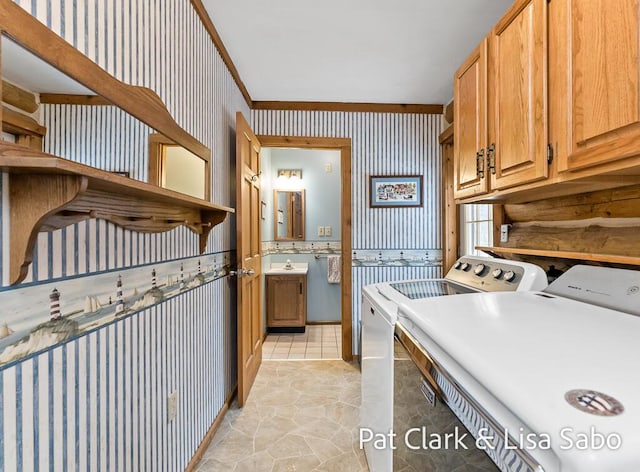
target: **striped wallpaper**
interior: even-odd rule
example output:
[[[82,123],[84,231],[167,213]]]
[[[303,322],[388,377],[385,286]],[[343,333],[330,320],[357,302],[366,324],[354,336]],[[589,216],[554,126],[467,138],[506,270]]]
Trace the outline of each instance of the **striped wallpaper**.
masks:
[[[418,250],[431,253],[441,249],[441,160],[439,140],[442,124],[441,115],[308,111],[252,110],[252,128],[257,134],[276,135],[352,138],[352,245],[354,251],[387,250],[391,249]],[[412,175],[423,174],[424,202],[423,208],[369,208],[369,177],[373,175]],[[432,277],[441,277],[441,267],[366,267],[354,265],[352,285],[352,313],[354,353],[359,353],[359,322],[361,318],[361,286],[386,280]]]
[[[52,349],[14,367],[0,371],[0,419],[3,425],[0,455],[0,471],[26,470],[87,471],[91,470],[150,471],[182,471],[206,433],[226,396],[236,383],[235,356],[224,347],[235,342],[235,328],[230,281],[236,280],[227,278],[215,281],[149,309]],[[178,414],[172,422],[167,421],[167,396],[175,391],[177,395]]]
[[[118,470],[183,471],[235,384],[235,308],[234,279],[220,279],[18,363],[0,369],[0,470]],[[24,8],[116,77],[130,84],[150,87],[159,94],[178,123],[212,150],[212,201],[234,207],[235,113],[240,110],[249,118],[250,111],[189,0],[15,0]],[[39,236],[29,275],[22,287],[79,276],[90,277],[97,272],[189,257],[198,254],[198,237],[183,227],[157,236],[126,231],[102,220],[90,220]],[[45,149],[58,155],[107,170],[128,171],[134,179],[147,179],[147,135],[151,130],[112,107],[94,107],[43,105],[43,118],[48,131]],[[5,174],[0,181],[0,200],[2,290],[9,291],[8,281],[8,180]],[[206,252],[229,253],[235,249],[235,221],[232,216],[211,231]],[[177,390],[179,413],[170,424],[166,416],[167,395]]]

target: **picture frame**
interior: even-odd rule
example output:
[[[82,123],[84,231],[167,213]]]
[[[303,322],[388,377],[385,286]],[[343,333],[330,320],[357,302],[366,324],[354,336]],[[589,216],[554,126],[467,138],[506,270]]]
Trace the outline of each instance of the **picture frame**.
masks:
[[[370,176],[370,208],[419,207],[423,207],[423,179],[422,175],[401,175],[399,176]]]

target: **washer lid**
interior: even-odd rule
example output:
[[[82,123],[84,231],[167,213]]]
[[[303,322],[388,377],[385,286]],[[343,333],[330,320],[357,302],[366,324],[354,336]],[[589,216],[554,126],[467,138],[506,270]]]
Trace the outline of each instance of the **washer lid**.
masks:
[[[561,470],[587,472],[620,471],[640,471],[640,429],[637,422],[640,417],[640,377],[637,364],[640,357],[640,317],[542,292],[484,292],[455,297],[442,297],[409,302],[399,307],[400,323],[406,317],[491,395],[525,426],[539,436],[549,435],[551,449],[562,465]],[[620,414],[613,416],[592,415],[578,409],[565,400],[567,392],[576,389],[598,392],[616,400],[624,409]],[[600,434],[612,441],[607,447],[600,447]],[[500,422],[504,424],[499,411],[488,411]],[[585,404],[587,394],[579,393],[580,400]],[[536,458],[539,451],[527,449]],[[508,432],[518,438],[518,430]],[[464,387],[465,378],[458,379]]]
[[[573,267],[547,287],[544,292],[620,311],[631,314],[640,316],[640,271],[581,265]]]

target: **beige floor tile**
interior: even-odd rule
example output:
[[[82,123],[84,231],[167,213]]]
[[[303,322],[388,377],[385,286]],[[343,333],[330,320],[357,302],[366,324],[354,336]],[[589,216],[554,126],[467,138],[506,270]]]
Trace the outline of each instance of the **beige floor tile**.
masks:
[[[328,361],[288,360],[269,361],[265,359],[261,366],[247,403],[243,409],[238,409],[235,403],[227,413],[197,469],[198,472],[234,471],[238,472],[295,471],[367,471],[362,453],[357,446],[359,409],[360,375],[357,365],[337,360]]]
[[[338,359],[340,358],[339,354],[337,350],[332,350],[334,351],[323,351],[322,354],[322,359]]]
[[[279,357],[288,355],[290,351],[289,349],[283,350],[279,350],[275,349],[271,354],[273,356],[279,356]]]

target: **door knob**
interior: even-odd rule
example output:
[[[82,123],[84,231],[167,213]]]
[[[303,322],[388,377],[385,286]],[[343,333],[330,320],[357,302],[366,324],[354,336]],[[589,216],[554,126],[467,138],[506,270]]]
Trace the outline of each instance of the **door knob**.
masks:
[[[228,273],[232,276],[236,276],[240,278],[246,275],[254,275],[255,271],[252,269],[245,269],[243,268],[236,271],[231,271]]]

